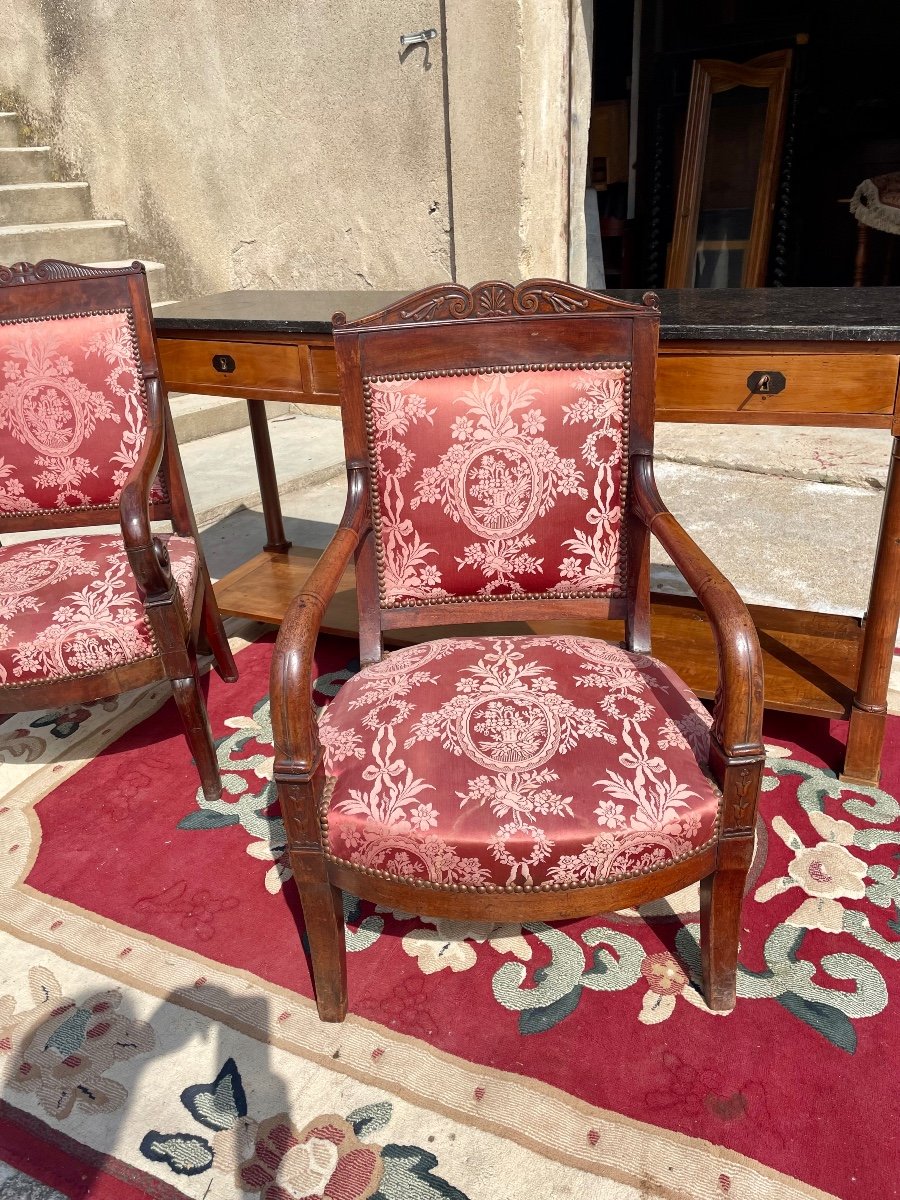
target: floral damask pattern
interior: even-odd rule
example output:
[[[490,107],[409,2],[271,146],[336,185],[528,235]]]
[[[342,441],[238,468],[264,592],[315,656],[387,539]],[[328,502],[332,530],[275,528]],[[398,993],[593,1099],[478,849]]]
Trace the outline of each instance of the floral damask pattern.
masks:
[[[137,347],[127,312],[119,311],[31,321],[0,322],[0,431],[6,431],[0,463],[0,512],[20,514],[116,506],[122,487],[138,459],[146,435],[147,419]],[[159,480],[154,486],[153,500],[164,498]]]
[[[319,720],[330,786],[328,833],[330,852],[357,865],[436,884],[581,886],[656,868],[696,851],[713,837],[720,796],[706,773],[709,716],[676,676],[657,661],[587,637],[451,638],[398,651],[349,680]]]
[[[0,549],[0,686],[18,686],[76,675],[97,674],[126,663],[149,657],[157,653],[151,629],[121,539],[98,534],[52,538]],[[194,539],[160,534],[169,551],[172,573],[187,611],[191,609],[197,581],[198,557]]]
[[[382,378],[367,381],[365,389],[371,441],[377,467],[373,501],[377,522],[382,603],[388,606],[474,595],[486,599],[544,594],[604,596],[619,595],[625,566],[621,534],[625,484],[623,439],[629,399],[627,366],[607,363],[595,366],[514,370],[404,379]]]

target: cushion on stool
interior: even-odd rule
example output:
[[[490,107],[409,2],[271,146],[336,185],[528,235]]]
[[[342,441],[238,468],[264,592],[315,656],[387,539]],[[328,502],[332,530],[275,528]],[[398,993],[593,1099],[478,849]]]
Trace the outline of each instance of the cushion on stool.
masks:
[[[710,716],[682,681],[659,661],[592,638],[561,636],[464,637],[428,642],[395,652],[347,681],[319,721],[329,783],[325,795],[328,853],[356,866],[431,885],[479,885],[490,888],[585,886],[658,869],[708,846],[715,836],[720,793],[707,773]]]

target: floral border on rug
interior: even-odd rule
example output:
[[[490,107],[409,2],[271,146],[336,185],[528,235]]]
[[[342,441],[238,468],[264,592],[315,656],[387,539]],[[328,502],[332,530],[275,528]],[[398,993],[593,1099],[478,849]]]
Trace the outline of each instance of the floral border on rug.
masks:
[[[181,1091],[181,1103],[197,1123],[212,1133],[212,1138],[192,1132],[163,1133],[151,1129],[142,1140],[139,1152],[148,1160],[168,1166],[175,1174],[195,1176],[211,1170],[231,1176],[239,1192],[259,1194],[260,1200],[394,1200],[438,1198],[445,1200],[467,1200],[466,1195],[432,1172],[439,1162],[434,1154],[418,1146],[373,1143],[370,1139],[390,1123],[394,1107],[387,1101],[367,1105],[342,1116],[335,1113],[320,1113],[298,1130],[287,1111],[257,1121],[250,1117],[243,1083],[235,1060],[229,1057],[212,1083],[191,1086]]]

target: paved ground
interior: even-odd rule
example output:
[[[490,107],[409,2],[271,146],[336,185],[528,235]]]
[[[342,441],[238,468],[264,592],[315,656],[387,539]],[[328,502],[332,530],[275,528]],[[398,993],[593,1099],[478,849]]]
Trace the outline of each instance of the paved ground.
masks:
[[[714,426],[666,426],[659,427],[657,477],[665,502],[749,601],[848,613],[864,612],[882,503],[889,437],[836,429],[812,438],[812,430],[737,430]],[[259,503],[247,495],[255,481],[249,459],[249,432],[238,430],[186,446],[185,467],[213,575],[223,574],[260,549],[265,533]],[[282,505],[290,538],[300,544],[324,546],[342,511],[345,491],[339,424],[300,413],[270,424],[283,493]],[[663,551],[654,544],[654,585],[664,590],[684,590]],[[224,472],[222,463],[240,465]],[[831,482],[820,481],[825,470]]]

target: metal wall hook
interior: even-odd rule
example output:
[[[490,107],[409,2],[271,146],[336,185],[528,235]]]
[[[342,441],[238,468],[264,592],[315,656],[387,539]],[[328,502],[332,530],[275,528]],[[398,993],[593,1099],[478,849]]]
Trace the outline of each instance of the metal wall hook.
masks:
[[[401,46],[405,47],[419,44],[423,44],[427,46],[428,42],[437,37],[437,31],[434,27],[414,33],[400,36],[400,42]]]

